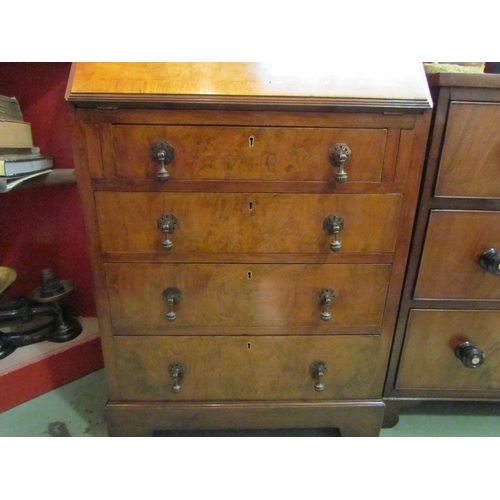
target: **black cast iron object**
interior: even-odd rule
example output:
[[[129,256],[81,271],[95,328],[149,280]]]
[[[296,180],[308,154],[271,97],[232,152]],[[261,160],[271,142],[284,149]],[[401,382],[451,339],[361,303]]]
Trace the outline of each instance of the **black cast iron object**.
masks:
[[[43,273],[43,280],[42,285],[33,291],[30,297],[21,297],[14,301],[0,305],[0,326],[4,329],[0,330],[0,360],[13,353],[17,348],[47,340],[51,342],[66,342],[75,338],[82,332],[82,327],[78,320],[69,316],[59,302],[73,293],[75,286],[71,281],[59,281],[51,269],[45,269]]]

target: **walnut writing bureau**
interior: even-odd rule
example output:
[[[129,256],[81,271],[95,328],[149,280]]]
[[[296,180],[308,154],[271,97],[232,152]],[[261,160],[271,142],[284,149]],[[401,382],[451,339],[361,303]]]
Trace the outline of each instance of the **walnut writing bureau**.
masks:
[[[401,65],[397,68],[352,68],[326,64],[203,63],[74,63],[66,96],[73,109],[75,162],[84,212],[110,396],[106,411],[110,435],[150,435],[156,430],[338,427],[343,435],[379,435],[384,411],[382,393],[409,246],[429,125],[431,101],[421,65]]]

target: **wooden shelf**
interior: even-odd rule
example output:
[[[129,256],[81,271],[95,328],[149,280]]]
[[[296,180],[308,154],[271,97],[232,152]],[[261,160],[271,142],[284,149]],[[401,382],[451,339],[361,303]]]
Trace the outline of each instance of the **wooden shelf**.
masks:
[[[12,184],[8,189],[3,183],[0,187],[0,193],[10,192],[14,190],[53,185],[76,184],[75,169],[56,169],[46,173],[23,181],[13,187]]]
[[[99,330],[97,318],[91,317],[79,317],[83,330],[77,338],[65,343],[56,343],[45,341],[19,348],[9,356],[0,361],[0,413],[68,383],[103,367],[103,362]]]
[[[27,180],[18,185],[15,189],[21,189],[47,185],[75,184],[76,182],[75,169],[54,169],[54,170],[45,175],[40,176],[32,179]]]

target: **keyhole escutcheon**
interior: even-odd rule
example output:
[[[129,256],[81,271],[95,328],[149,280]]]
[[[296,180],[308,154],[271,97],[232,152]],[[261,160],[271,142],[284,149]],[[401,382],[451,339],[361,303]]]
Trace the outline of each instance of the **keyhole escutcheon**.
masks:
[[[255,144],[255,137],[252,135],[250,135],[248,140],[249,146],[249,147],[253,148]]]

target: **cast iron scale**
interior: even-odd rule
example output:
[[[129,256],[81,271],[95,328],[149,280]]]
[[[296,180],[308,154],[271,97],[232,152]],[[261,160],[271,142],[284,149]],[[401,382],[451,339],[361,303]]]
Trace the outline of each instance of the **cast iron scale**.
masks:
[[[72,281],[59,281],[51,269],[44,269],[42,285],[37,288],[27,297],[20,297],[13,301],[0,305],[0,360],[13,353],[17,348],[44,341],[56,342],[60,343],[75,339],[82,331],[82,327],[78,320],[69,316],[62,307],[60,302],[71,294],[76,287]],[[5,290],[14,282],[17,276],[16,271],[7,267],[0,267],[0,299]]]

